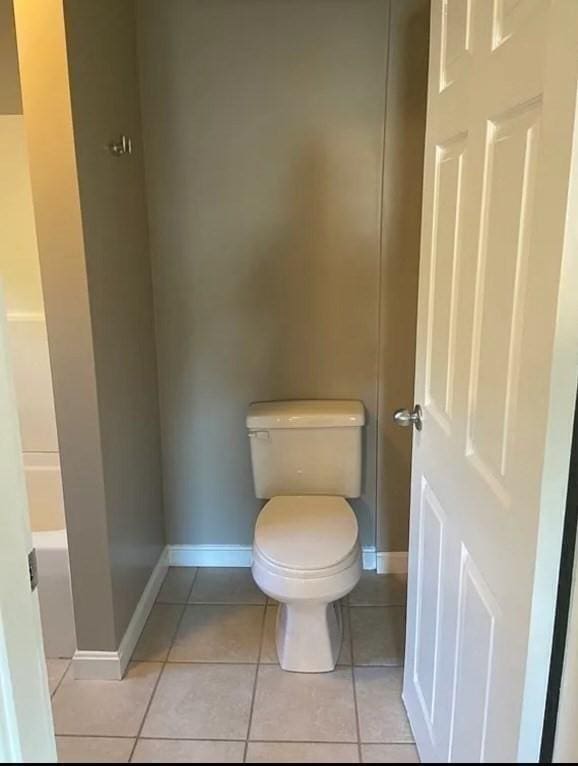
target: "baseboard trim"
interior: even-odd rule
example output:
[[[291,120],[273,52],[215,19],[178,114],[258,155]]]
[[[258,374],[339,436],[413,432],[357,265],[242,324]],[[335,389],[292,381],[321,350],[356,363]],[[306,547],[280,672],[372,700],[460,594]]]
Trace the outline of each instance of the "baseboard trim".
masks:
[[[167,545],[163,551],[146,585],[117,651],[98,651],[76,650],[72,660],[72,666],[75,679],[80,680],[121,680],[125,672],[167,572],[169,564],[169,550]]]
[[[72,666],[75,679],[82,680],[121,680],[127,667],[165,577],[169,566],[198,567],[251,567],[252,551],[251,546],[223,545],[168,545],[162,552],[137,605],[117,651],[100,651],[76,650],[72,660]],[[375,570],[379,573],[407,574],[407,552],[377,552],[373,546],[363,546],[363,569],[368,570]]]
[[[169,566],[194,567],[250,567],[252,562],[252,546],[228,545],[169,545]]]
[[[226,545],[169,545],[168,557],[170,566],[193,567],[250,567],[252,562],[252,546]],[[363,546],[363,568],[367,570],[375,570],[377,565],[377,555],[374,547]]]
[[[375,547],[371,546],[363,546],[362,550],[363,570],[374,571],[376,568],[376,551]]]
[[[406,574],[408,570],[408,553],[405,551],[398,551],[394,552],[376,552],[376,565],[377,573],[382,574]]]

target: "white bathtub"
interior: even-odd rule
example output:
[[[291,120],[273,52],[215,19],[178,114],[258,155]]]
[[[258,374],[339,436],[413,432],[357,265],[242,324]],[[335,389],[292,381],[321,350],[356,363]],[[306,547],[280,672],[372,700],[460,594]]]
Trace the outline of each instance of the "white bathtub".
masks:
[[[45,654],[47,658],[69,658],[75,653],[76,645],[66,529],[54,531],[42,532],[34,532],[32,536],[37,555],[39,578],[38,586]]]

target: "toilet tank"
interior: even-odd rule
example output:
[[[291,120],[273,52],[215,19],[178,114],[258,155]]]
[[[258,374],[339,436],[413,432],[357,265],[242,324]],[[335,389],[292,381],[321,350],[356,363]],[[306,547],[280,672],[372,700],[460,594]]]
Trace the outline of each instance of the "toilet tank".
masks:
[[[246,420],[249,436],[255,492],[258,498],[269,498],[279,495],[332,495],[350,498],[359,497],[361,490],[362,458],[362,430],[365,420],[363,403],[351,400],[301,400],[255,403],[250,405]]]

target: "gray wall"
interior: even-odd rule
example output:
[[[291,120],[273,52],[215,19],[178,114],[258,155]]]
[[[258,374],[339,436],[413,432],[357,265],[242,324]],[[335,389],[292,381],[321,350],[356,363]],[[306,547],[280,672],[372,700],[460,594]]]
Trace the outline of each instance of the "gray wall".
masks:
[[[164,544],[158,400],[152,292],[149,256],[136,51],[136,32],[133,0],[64,0],[71,98],[93,339],[111,567],[116,638],[119,642]],[[115,159],[105,145],[123,131],[133,139],[133,155]]]
[[[62,9],[62,0],[46,0],[32,12],[29,4],[19,0],[16,9],[22,92],[30,166],[31,181],[51,363],[63,483],[77,639],[78,647],[84,649],[111,650],[116,649],[111,576],[93,344],[70,106]]]
[[[19,0],[16,10],[23,101],[53,379],[62,470],[78,647],[87,650],[115,650],[121,639],[164,544],[159,429],[152,303],[136,72],[134,8],[132,0],[65,0]],[[133,136],[136,151],[130,158],[112,159],[105,146],[122,129]]]
[[[138,5],[143,119],[157,321],[164,456],[165,497],[169,542],[250,544],[258,505],[253,495],[244,416],[248,402],[259,399],[347,397],[363,399],[370,417],[365,440],[364,498],[355,503],[366,545],[375,542],[380,276],[380,230],[389,3],[385,0],[242,0],[144,0]],[[383,281],[381,300],[395,302],[398,322],[413,327],[416,297],[409,293],[407,305],[398,299],[399,280]],[[407,508],[395,503],[396,529],[407,528]],[[408,243],[406,270],[416,269],[416,239]],[[403,371],[403,401],[411,400],[411,382]],[[391,544],[407,547],[403,535],[395,535]],[[417,225],[414,210],[406,226]],[[398,375],[394,364],[386,375]]]
[[[378,489],[377,549],[383,551],[402,551],[408,548],[408,516],[411,461],[411,431],[395,427],[391,415],[396,408],[413,406],[413,398],[421,212],[423,161],[426,109],[429,38],[429,0],[393,0],[391,16],[385,138],[382,238],[382,300],[380,342]]]

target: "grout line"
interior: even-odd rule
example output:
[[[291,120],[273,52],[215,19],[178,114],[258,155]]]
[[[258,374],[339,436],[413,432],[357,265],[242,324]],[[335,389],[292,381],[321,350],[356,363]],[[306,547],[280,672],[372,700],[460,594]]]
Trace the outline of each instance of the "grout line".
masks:
[[[355,674],[355,665],[354,642],[349,605],[347,605],[347,616],[350,640],[351,666],[351,671],[355,716],[357,736],[357,746],[359,762],[362,763],[361,736],[358,703],[357,698]]]
[[[140,741],[186,742],[212,742],[235,743],[245,743],[246,739],[228,739],[209,737],[176,737],[156,736],[154,737],[139,737]],[[333,745],[354,745],[358,743],[351,740],[319,740],[277,739],[273,740],[255,739],[251,739],[249,743],[262,744],[310,744]],[[121,741],[134,739],[134,736],[107,735],[93,734],[64,734],[62,735],[56,735],[60,738],[79,739],[92,739],[121,740]],[[373,741],[361,743],[365,746],[370,745],[396,745],[415,746],[415,742],[403,741]]]
[[[263,610],[261,626],[260,638],[255,675],[253,686],[251,702],[243,757],[243,763],[246,763],[250,735],[252,724],[253,714],[255,702],[259,671],[261,664],[261,660],[265,634],[267,611],[267,602]]]
[[[406,604],[350,604],[351,609],[406,609]]]
[[[173,646],[182,623],[186,610],[186,604],[182,606],[181,612],[172,636],[164,661],[163,661],[157,678],[153,688],[152,693],[147,704],[130,753],[128,762],[131,763],[141,734],[146,720],[161,679],[168,662],[168,657]],[[189,592],[189,595],[196,580],[198,568],[194,574]]]
[[[227,666],[254,666],[258,664],[257,660],[251,661],[239,661],[235,660],[231,661],[221,660],[222,661],[208,660],[170,660],[138,660],[130,661],[140,665],[145,664],[151,664],[156,665],[160,664],[172,666],[177,665],[204,665]],[[265,665],[272,665],[276,663],[261,663]]]
[[[156,601],[154,605],[171,605],[194,606],[201,606],[205,605],[216,606],[254,606],[263,607],[267,605],[266,602],[262,602],[230,601]]]
[[[254,666],[258,665],[264,667],[280,667],[279,661],[256,661],[243,661],[235,660],[229,661],[223,660],[219,661],[213,660],[186,660],[182,659],[176,660],[136,660],[131,660],[131,664],[137,664],[141,665],[146,664],[157,665],[161,664],[170,666],[181,665],[203,665],[226,666]],[[375,668],[392,669],[404,667],[404,662],[400,661],[395,663],[373,662],[356,663],[353,667],[362,668]],[[338,662],[334,669],[346,669],[352,667],[352,663]]]
[[[129,758],[131,763],[139,740],[233,742],[244,743],[243,762],[246,762],[249,742],[264,743],[277,742],[281,744],[288,743],[313,744],[356,744],[360,761],[362,757],[361,744],[413,745],[413,742],[401,741],[362,743],[361,736],[355,674],[355,667],[374,667],[391,668],[404,666],[380,665],[356,666],[350,604],[346,603],[342,605],[350,636],[351,668],[357,741],[298,740],[294,739],[287,740],[279,739],[273,740],[251,739],[250,736],[255,705],[259,671],[261,667],[274,666],[279,663],[266,663],[262,660],[265,637],[267,611],[269,606],[276,606],[275,602],[270,603],[268,598],[265,604],[244,603],[236,602],[229,604],[210,602],[201,602],[216,605],[258,606],[262,608],[261,627],[258,654],[256,662],[170,662],[168,658],[175,642],[188,606],[195,606],[189,602],[180,602],[171,604],[181,606],[182,610],[173,633],[165,659],[161,662],[143,660],[133,661],[142,664],[153,664],[161,667],[136,735],[126,736],[92,735],[105,739],[135,739]],[[143,737],[142,732],[161,679],[167,666],[180,665],[241,665],[254,667],[255,671],[246,737],[242,739],[230,739],[206,737]],[[52,696],[56,693],[70,667],[71,659],[68,664]],[[190,585],[189,598],[199,573],[198,567]],[[79,734],[61,734],[62,737],[84,737]],[[367,604],[368,607],[380,605]],[[355,608],[365,605],[354,605]],[[343,668],[348,666],[338,665]]]
[[[50,694],[51,701],[52,700],[60,687],[64,679],[70,668],[72,662],[72,658],[54,658],[57,659],[63,659],[67,660],[67,664],[65,669],[61,677],[53,690]],[[45,658],[46,667],[48,672],[48,666],[49,658]]]
[[[135,735],[120,735],[98,734],[87,734],[67,733],[65,734],[55,734],[55,736],[59,738],[82,739],[102,739],[127,740],[131,740],[135,739]]]
[[[246,743],[246,739],[233,738],[229,739],[210,737],[169,737],[165,736],[143,737],[138,737],[139,741],[194,742],[223,742]],[[270,740],[260,739],[250,739],[249,742],[259,744],[305,744],[354,745],[359,743],[353,740],[315,740],[281,739]],[[79,739],[84,739],[88,738],[93,739],[120,740],[122,741],[135,739],[135,735],[86,734],[76,734],[71,733],[55,735],[60,738]],[[415,746],[415,741],[391,740],[383,741],[362,742],[361,744],[365,746],[370,745],[394,745]]]
[[[198,577],[199,573],[199,569],[198,566],[195,570],[191,583],[188,593],[186,597],[185,603],[187,606],[190,600],[193,589]]]
[[[237,601],[188,601],[185,606],[245,606],[266,607],[268,602],[259,602]]]
[[[237,606],[274,607],[278,606],[278,602],[269,600],[271,601],[265,602],[231,601],[197,601],[193,602],[189,601],[156,601],[154,605],[198,606],[208,605],[213,606]],[[388,603],[382,602],[368,603],[357,602],[355,603],[349,603],[349,607],[353,608],[368,607],[395,607],[406,608],[406,602],[392,602]]]

